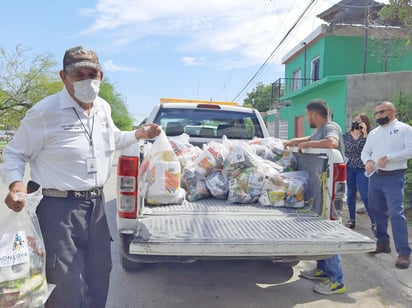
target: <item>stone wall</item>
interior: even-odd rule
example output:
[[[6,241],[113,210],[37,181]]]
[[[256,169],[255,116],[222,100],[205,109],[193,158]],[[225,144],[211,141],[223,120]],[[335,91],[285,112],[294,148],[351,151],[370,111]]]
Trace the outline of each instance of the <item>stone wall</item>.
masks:
[[[372,114],[377,103],[384,101],[393,101],[401,94],[405,96],[412,96],[412,71],[407,71],[403,72],[378,73],[370,74],[348,75],[347,80],[346,116],[347,128],[350,124],[354,113],[365,112],[368,114]],[[373,122],[373,117],[370,121]]]

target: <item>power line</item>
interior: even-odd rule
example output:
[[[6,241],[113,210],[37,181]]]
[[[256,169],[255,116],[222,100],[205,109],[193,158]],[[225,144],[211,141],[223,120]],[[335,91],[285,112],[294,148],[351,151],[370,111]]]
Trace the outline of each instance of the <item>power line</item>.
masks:
[[[236,101],[238,98],[247,88],[252,82],[264,69],[268,64],[275,54],[280,47],[296,27],[306,13],[316,0],[311,0],[310,2],[303,11],[300,15],[296,22],[293,25],[288,31],[279,43],[260,67],[258,70],[246,84],[241,90],[234,98],[232,101]]]
[[[254,21],[250,27],[250,28],[247,35],[243,36],[243,38],[240,47],[238,47],[239,52],[238,50],[236,57],[235,61],[236,60],[240,59],[241,50],[245,48],[247,43],[249,43],[250,39],[254,33],[256,33],[259,27],[263,17],[271,1],[272,0],[269,0],[262,4],[264,5],[259,9],[258,14],[255,18]],[[220,92],[223,88],[224,95],[226,98],[225,90],[226,92],[226,85],[230,80],[234,70],[235,69],[231,68],[225,81],[223,87],[219,90]]]

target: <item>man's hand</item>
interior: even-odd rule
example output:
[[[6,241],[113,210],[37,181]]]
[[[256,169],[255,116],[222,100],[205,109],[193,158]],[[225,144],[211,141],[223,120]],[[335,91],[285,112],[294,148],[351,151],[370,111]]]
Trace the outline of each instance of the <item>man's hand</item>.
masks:
[[[156,124],[152,123],[148,123],[143,126],[135,131],[135,135],[136,139],[150,139],[155,137],[159,135],[161,131],[161,128]]]
[[[20,212],[23,208],[26,201],[18,196],[22,194],[20,193],[27,193],[26,188],[21,181],[17,181],[12,183],[9,187],[9,192],[6,197],[5,202],[8,207],[12,210],[16,212]]]
[[[375,164],[373,160],[368,160],[365,164],[365,171],[369,174],[371,174],[375,169]]]
[[[311,141],[304,141],[306,142],[301,142],[297,145],[300,152],[303,149],[311,147],[310,146]]]
[[[388,156],[383,156],[385,157],[381,157],[378,161],[377,163],[378,167],[382,168],[385,167],[385,166],[388,162],[389,161],[387,157]]]
[[[283,141],[283,145],[285,148],[288,147],[293,147],[297,145],[297,143],[295,139],[295,138],[285,141]]]

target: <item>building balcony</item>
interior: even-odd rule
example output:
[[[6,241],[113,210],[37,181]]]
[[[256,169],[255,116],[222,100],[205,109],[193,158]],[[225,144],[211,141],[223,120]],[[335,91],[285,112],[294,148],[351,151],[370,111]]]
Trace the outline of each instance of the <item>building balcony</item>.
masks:
[[[315,80],[311,79],[297,78],[281,78],[272,83],[272,87],[271,104],[270,109],[274,109],[278,107],[281,101],[281,97],[302,89],[312,84]]]

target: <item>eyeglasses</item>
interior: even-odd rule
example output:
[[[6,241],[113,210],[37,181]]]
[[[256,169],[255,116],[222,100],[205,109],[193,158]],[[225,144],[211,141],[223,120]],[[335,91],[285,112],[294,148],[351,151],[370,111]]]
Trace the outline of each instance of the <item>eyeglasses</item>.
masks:
[[[374,112],[374,114],[375,116],[379,114],[381,114],[381,115],[386,112],[391,110],[393,109],[389,109],[387,110],[382,110]]]

